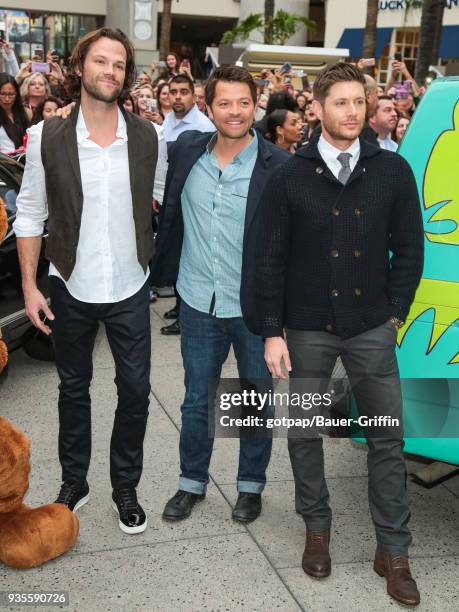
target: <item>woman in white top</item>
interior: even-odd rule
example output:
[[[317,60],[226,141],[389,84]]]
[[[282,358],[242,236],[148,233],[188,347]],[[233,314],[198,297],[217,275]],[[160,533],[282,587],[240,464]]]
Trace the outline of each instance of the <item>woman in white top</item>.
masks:
[[[6,154],[10,153],[22,146],[26,130],[28,126],[28,118],[24,109],[19,92],[19,88],[14,78],[6,73],[0,73],[0,152]]]

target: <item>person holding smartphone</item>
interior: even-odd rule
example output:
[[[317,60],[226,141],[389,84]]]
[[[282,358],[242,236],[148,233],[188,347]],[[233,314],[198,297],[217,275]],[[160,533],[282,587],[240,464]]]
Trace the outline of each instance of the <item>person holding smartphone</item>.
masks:
[[[4,31],[3,33],[3,37],[0,37],[0,72],[5,72],[12,76],[16,76],[20,70],[17,59],[15,54],[4,37]]]
[[[156,102],[151,85],[142,85],[137,91],[137,102],[139,114],[142,117],[158,125],[162,125],[163,119],[158,111]]]

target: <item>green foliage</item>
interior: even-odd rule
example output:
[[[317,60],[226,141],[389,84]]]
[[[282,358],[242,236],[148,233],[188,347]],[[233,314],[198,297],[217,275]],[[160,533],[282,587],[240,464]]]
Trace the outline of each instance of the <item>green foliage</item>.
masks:
[[[300,15],[289,13],[280,9],[274,16],[265,21],[263,13],[251,14],[234,28],[224,33],[221,40],[221,44],[232,44],[238,37],[242,41],[247,41],[253,31],[261,32],[267,43],[275,45],[284,45],[287,39],[294,35],[300,26],[313,29],[316,23]]]
[[[246,41],[254,30],[259,31],[263,31],[264,27],[264,17],[262,13],[257,13],[255,14],[251,14],[231,30],[225,32],[222,37],[221,42],[223,44],[232,44],[238,37],[242,41]]]

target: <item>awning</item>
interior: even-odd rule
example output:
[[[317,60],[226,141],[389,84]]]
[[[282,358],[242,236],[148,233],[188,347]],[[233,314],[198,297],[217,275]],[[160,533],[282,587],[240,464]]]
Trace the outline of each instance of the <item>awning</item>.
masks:
[[[459,25],[450,25],[448,26],[442,26],[442,32],[440,42],[440,48],[439,53],[440,57],[446,59],[459,58]]]
[[[363,58],[363,50],[364,28],[345,28],[336,47],[343,48],[348,48],[350,53],[350,57],[355,58]],[[376,58],[381,57],[385,47],[389,41],[393,30],[393,28],[377,28],[376,45]]]

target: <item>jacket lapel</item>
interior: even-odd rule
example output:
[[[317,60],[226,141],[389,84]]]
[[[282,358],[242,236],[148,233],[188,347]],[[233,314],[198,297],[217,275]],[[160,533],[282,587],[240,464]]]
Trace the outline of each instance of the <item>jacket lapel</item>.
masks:
[[[64,121],[65,136],[63,140],[64,140],[65,147],[72,171],[76,180],[81,193],[82,193],[82,185],[78,151],[78,146],[76,132],[76,128],[80,107],[80,103],[78,102],[71,113],[68,121]]]
[[[244,238],[244,242],[245,242],[249,229],[255,215],[256,210],[260,200],[261,194],[266,183],[268,172],[268,161],[272,154],[264,145],[263,141],[261,136],[258,136],[258,153],[257,158],[249,185],[249,189],[247,199],[247,204],[245,217]]]
[[[209,137],[201,138],[187,149],[188,154],[185,160],[180,159],[180,166],[175,168],[171,179],[171,183],[168,190],[167,200],[173,202],[177,202],[177,205],[180,205],[182,191],[191,170],[199,158],[204,152],[208,143],[212,136],[212,133]],[[175,143],[171,143],[173,147]]]
[[[136,161],[137,157],[139,140],[136,136],[136,127],[130,119],[129,113],[128,113],[120,106],[121,111],[126,122],[126,127],[128,142],[128,158],[129,170],[131,193],[133,202],[136,202],[135,193],[135,189]]]

